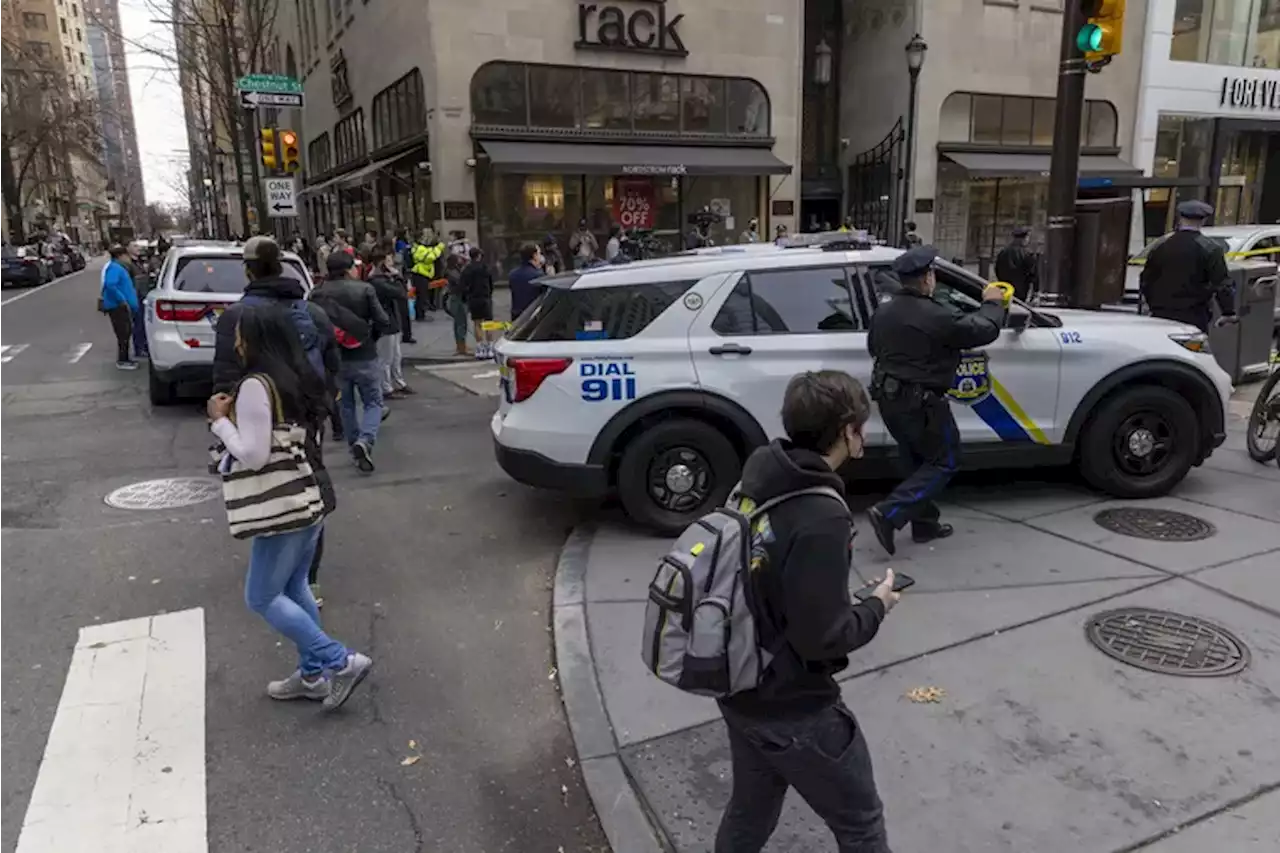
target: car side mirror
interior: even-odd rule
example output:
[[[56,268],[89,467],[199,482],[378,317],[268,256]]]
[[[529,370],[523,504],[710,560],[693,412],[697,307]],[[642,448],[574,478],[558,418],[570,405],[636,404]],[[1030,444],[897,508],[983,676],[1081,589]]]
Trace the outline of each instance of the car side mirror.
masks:
[[[1020,332],[1024,331],[1029,324],[1031,316],[1030,312],[1025,310],[1013,310],[1008,313],[1006,317],[1005,328],[1011,329]]]

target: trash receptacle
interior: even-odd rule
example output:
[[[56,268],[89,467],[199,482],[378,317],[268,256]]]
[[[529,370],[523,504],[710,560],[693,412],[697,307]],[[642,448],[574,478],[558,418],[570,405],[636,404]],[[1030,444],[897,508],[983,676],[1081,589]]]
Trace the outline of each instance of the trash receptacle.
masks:
[[[1210,344],[1217,361],[1237,385],[1247,375],[1265,372],[1268,368],[1275,319],[1277,268],[1276,263],[1247,260],[1229,262],[1228,267],[1235,289],[1235,300],[1239,323],[1210,329]]]

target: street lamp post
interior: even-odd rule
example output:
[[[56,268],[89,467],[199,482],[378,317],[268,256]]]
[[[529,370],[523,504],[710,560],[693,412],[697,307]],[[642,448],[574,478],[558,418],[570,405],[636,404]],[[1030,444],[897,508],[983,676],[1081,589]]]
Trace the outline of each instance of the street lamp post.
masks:
[[[812,81],[816,89],[816,96],[814,100],[815,118],[815,156],[818,175],[822,175],[827,153],[826,141],[827,131],[826,113],[827,109],[827,97],[826,88],[831,82],[833,70],[833,51],[824,36],[815,47]]]
[[[911,215],[913,204],[912,191],[915,122],[918,104],[918,78],[923,66],[928,46],[919,33],[915,33],[905,47],[909,78],[909,101],[904,139],[905,155],[903,186],[903,200],[902,215],[897,218],[896,242],[901,245],[906,218]]]

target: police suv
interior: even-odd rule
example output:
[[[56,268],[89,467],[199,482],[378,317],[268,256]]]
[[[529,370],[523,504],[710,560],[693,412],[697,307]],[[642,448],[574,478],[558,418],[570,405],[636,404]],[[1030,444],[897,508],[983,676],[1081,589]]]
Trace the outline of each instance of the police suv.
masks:
[[[616,493],[632,519],[662,531],[677,531],[725,499],[751,449],[783,434],[780,410],[784,387],[796,372],[841,369],[869,384],[872,365],[865,338],[877,306],[899,286],[889,264],[901,251],[840,235],[827,235],[808,245],[793,247],[732,247],[557,275],[543,280],[547,288],[496,347],[502,395],[491,425],[498,462],[512,478],[527,484],[589,497]],[[1124,313],[1038,308],[1015,301],[999,339],[962,357],[950,394],[968,468],[1076,465],[1090,484],[1116,497],[1146,497],[1164,494],[1223,442],[1231,381],[1209,352],[1207,337],[1191,326]],[[851,479],[894,476],[895,445],[874,411],[866,429],[867,455],[840,473]],[[977,310],[985,281],[939,258],[936,297],[963,311]]]

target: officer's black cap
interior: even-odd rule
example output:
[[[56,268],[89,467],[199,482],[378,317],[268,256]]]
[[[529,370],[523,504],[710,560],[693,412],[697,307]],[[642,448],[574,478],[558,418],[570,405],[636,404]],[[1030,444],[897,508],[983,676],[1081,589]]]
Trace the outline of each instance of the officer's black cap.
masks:
[[[931,266],[933,262],[938,256],[938,252],[933,246],[925,245],[908,250],[894,260],[892,266],[894,272],[906,277],[917,277],[923,275]]]
[[[1012,229],[1011,235],[1018,238],[1027,236],[1029,233],[1029,229],[1025,226],[1017,226]]]
[[[1181,203],[1177,206],[1177,214],[1184,219],[1197,220],[1202,220],[1212,216],[1214,212],[1214,208],[1203,201],[1197,200],[1189,200]]]

